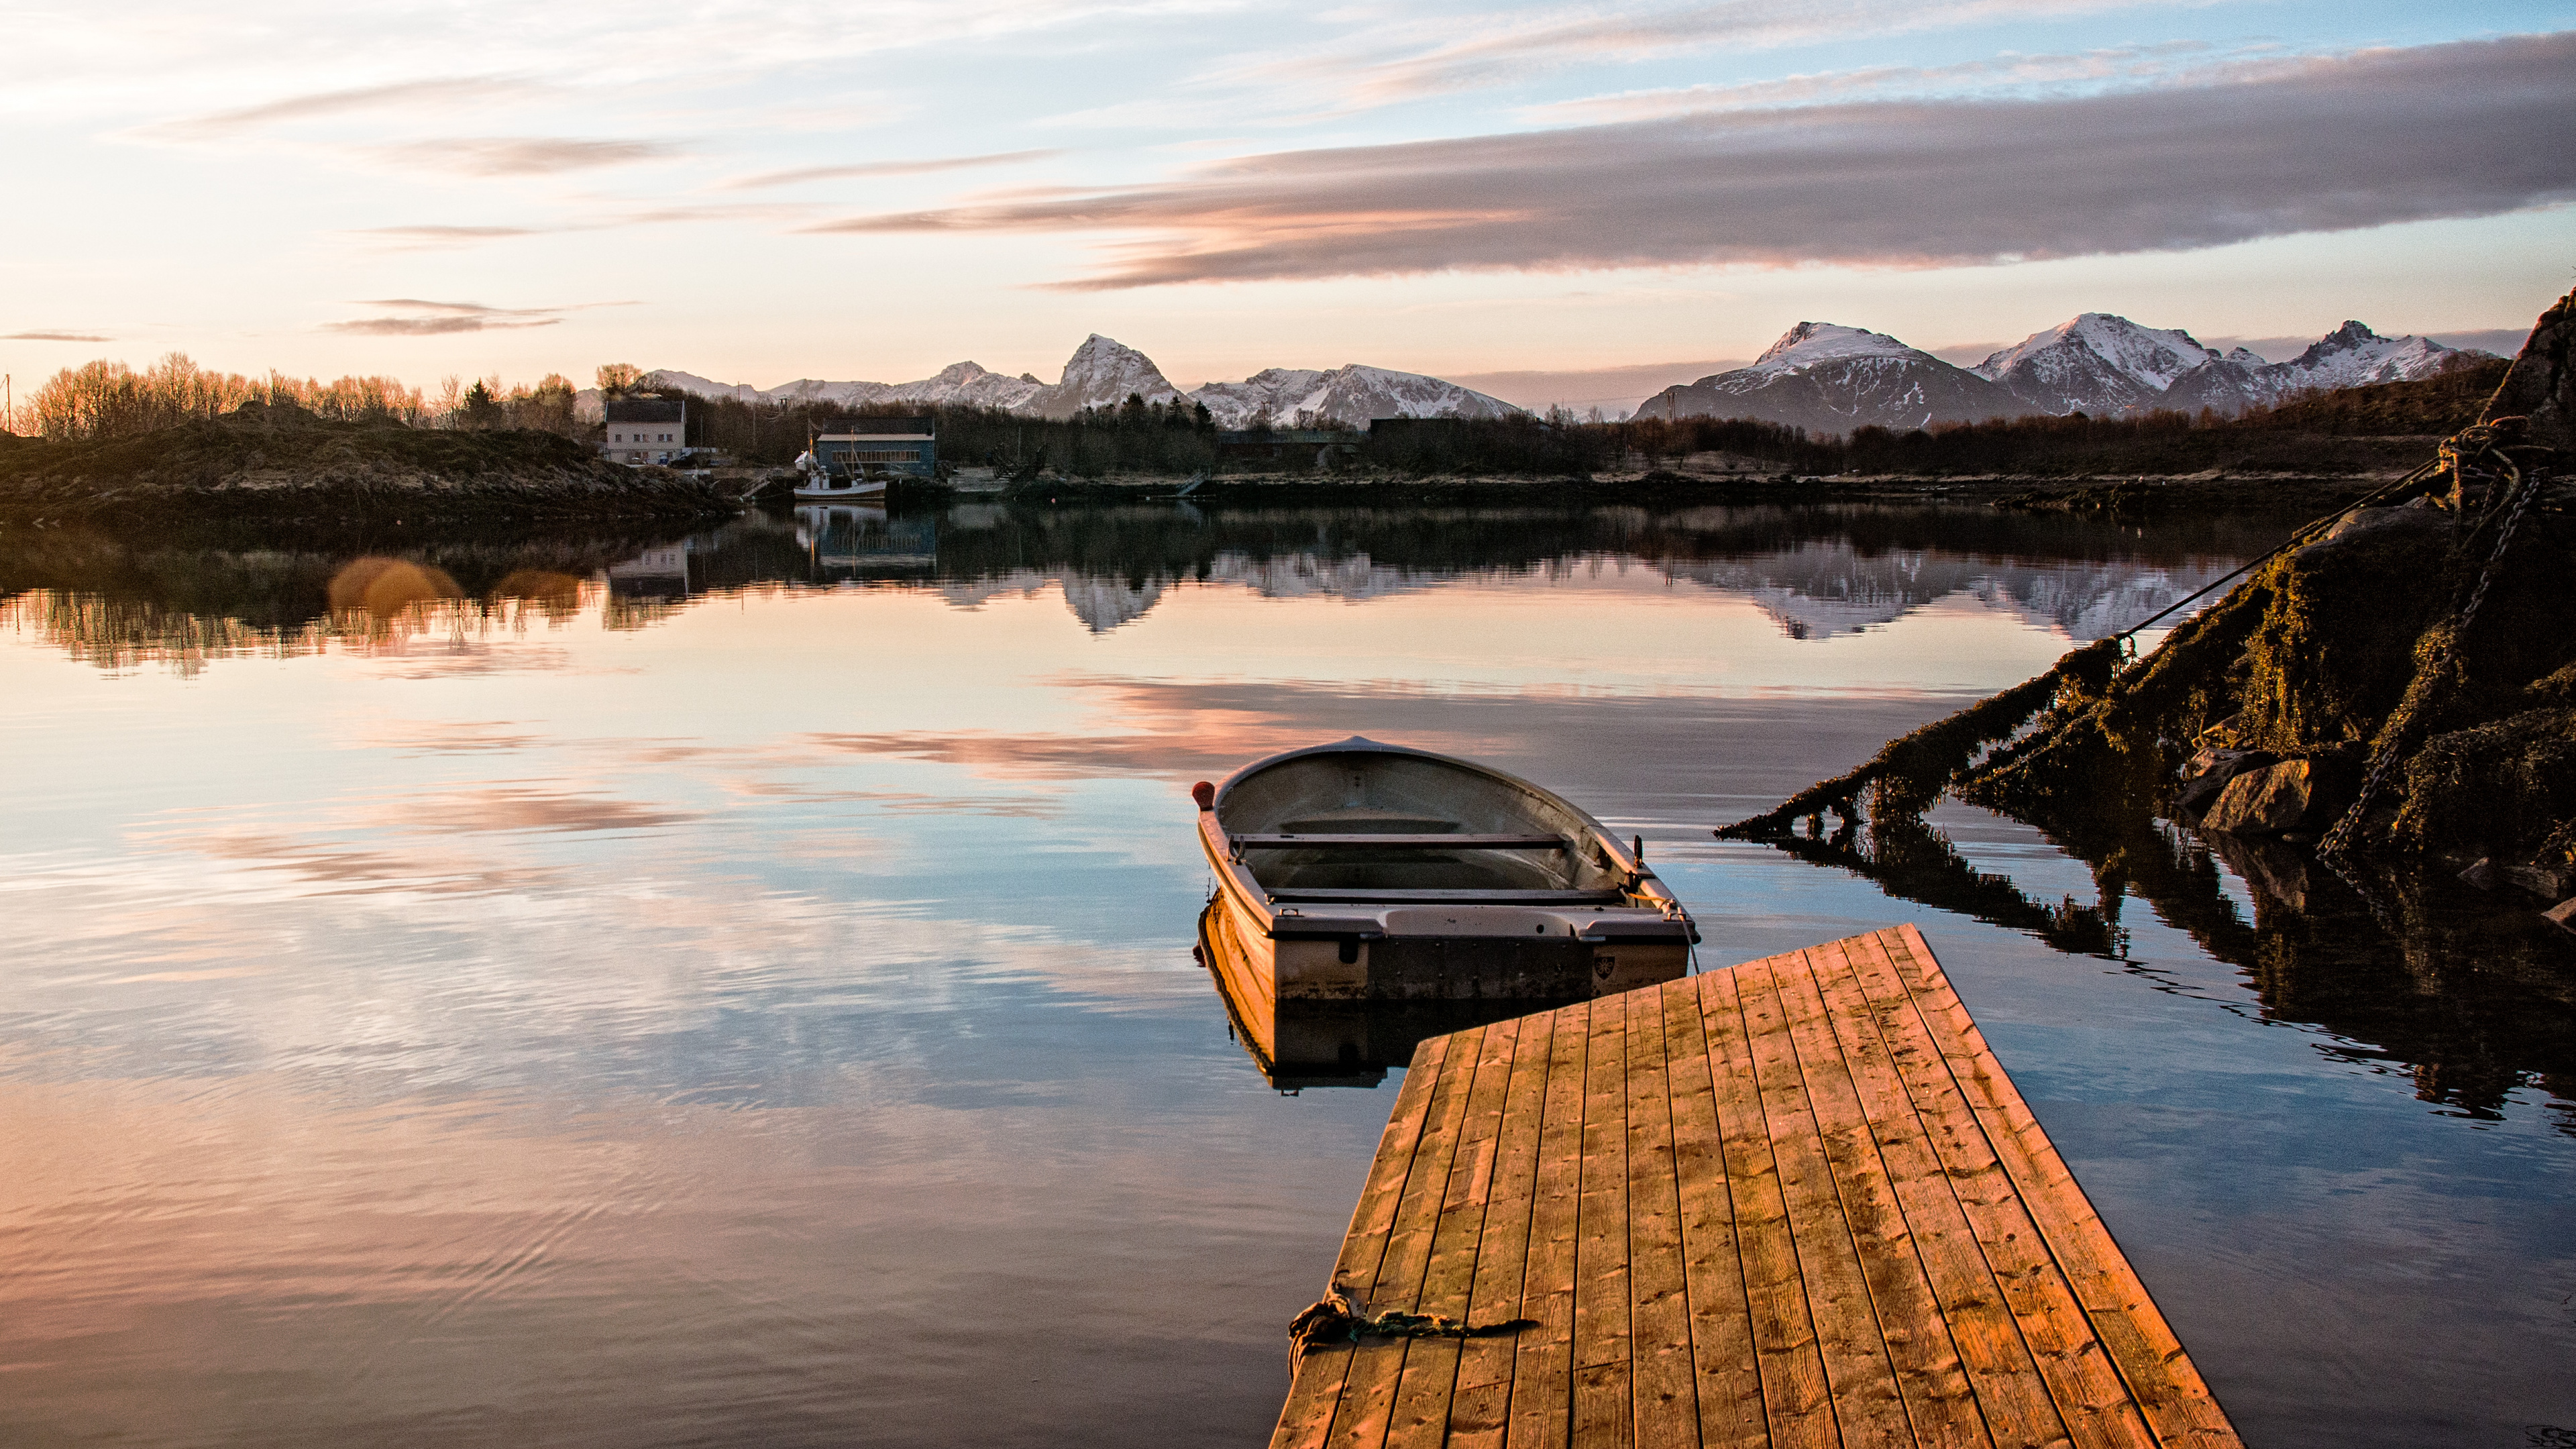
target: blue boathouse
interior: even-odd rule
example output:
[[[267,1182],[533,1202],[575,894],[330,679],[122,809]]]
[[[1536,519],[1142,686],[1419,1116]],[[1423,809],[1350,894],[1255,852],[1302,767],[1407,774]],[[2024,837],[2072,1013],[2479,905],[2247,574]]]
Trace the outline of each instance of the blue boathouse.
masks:
[[[809,448],[814,460],[833,476],[862,477],[872,474],[928,479],[937,477],[935,418],[927,416],[862,416],[832,421],[813,434]]]

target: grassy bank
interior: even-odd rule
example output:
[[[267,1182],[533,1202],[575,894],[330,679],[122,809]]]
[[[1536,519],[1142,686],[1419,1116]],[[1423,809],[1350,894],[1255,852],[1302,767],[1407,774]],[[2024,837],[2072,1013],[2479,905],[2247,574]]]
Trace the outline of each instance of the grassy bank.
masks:
[[[130,437],[57,442],[0,436],[0,517],[29,521],[140,513],[303,522],[388,519],[690,518],[731,511],[731,491],[662,469],[637,469],[607,462],[583,444],[547,431],[426,431],[387,421],[357,422],[322,419],[298,408],[251,406],[216,419],[194,421]]]

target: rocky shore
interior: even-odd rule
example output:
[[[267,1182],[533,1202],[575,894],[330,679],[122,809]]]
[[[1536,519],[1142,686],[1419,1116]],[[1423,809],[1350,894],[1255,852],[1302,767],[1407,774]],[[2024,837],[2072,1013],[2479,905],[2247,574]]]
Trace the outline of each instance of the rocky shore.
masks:
[[[2031,819],[2063,811],[2075,796],[2130,782],[2206,835],[2231,842],[2276,841],[2352,873],[2371,861],[2413,861],[2483,890],[2542,903],[2576,930],[2576,592],[2566,587],[2576,547],[2576,400],[2576,293],[2546,313],[2480,423],[2445,443],[2438,467],[2268,562],[2139,665],[2119,672],[2071,670],[2040,726],[1960,778],[1962,796]]]
[[[319,523],[365,520],[687,519],[723,515],[739,507],[738,489],[664,469],[611,464],[574,439],[537,431],[442,431],[322,419],[296,408],[253,405],[226,415],[128,438],[54,442],[0,435],[0,520],[24,525],[74,519],[142,515]]]
[[[2340,877],[2386,917],[2386,901],[2422,901],[2429,880],[2532,908],[2576,932],[2576,592],[2566,587],[2576,553],[2576,292],[2547,311],[2475,423],[2442,441],[2434,456],[2248,566],[2247,578],[2134,662],[2121,635],[2072,651],[2048,673],[1890,743],[1867,763],[1718,833],[1858,862],[1854,868],[1885,874],[1906,856],[1940,855],[1919,818],[1945,792],[2038,826],[2063,842],[2106,842],[2096,870],[2124,880],[2158,819],[2186,823],[2274,905],[2307,912],[2319,877]],[[1844,822],[1830,840],[1820,832],[1827,811]],[[1865,807],[1872,844],[1853,834]]]

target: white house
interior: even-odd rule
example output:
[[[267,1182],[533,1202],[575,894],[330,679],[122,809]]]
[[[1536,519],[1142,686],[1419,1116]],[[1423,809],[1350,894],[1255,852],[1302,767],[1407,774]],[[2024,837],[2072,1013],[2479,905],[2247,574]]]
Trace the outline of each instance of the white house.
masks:
[[[607,438],[601,445],[603,456],[612,461],[634,464],[665,464],[686,450],[686,401],[616,399],[605,402]]]

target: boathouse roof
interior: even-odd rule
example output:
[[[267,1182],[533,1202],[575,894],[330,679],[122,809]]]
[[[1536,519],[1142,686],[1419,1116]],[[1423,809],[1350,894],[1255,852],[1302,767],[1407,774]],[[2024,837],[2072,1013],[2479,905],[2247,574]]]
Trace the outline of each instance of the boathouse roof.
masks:
[[[818,433],[827,435],[908,436],[929,437],[934,434],[934,418],[930,416],[900,416],[867,415],[830,420],[817,426]]]

